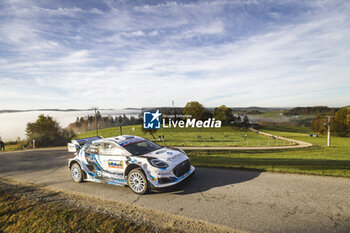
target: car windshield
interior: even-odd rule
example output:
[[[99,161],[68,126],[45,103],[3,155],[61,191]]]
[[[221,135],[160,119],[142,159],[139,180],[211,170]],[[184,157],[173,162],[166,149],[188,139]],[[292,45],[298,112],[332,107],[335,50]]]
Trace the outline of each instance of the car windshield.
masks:
[[[162,148],[162,147],[155,143],[148,141],[144,140],[146,141],[141,141],[130,144],[123,147],[129,152],[134,155],[141,155],[149,153],[157,150]]]

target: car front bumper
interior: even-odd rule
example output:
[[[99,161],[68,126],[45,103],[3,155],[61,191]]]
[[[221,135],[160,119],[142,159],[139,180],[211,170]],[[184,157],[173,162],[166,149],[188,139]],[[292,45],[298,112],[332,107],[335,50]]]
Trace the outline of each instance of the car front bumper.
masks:
[[[195,167],[191,166],[190,170],[182,176],[180,177],[158,177],[156,180],[150,179],[151,186],[157,188],[162,188],[171,186],[177,184],[181,182],[190,176],[195,171]],[[162,181],[167,181],[167,178],[169,182],[162,183],[164,182]]]

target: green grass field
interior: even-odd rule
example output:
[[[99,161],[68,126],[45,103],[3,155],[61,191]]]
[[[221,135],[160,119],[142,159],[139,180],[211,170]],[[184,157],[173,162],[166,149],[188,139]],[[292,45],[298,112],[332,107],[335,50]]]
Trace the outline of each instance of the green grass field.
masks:
[[[297,122],[301,125],[306,123],[307,122],[311,123],[312,119],[314,119],[316,115],[307,115],[291,116],[287,116],[283,115],[283,111],[272,111],[270,112],[264,112],[260,114],[248,114],[249,119],[254,122],[271,122],[279,124],[288,122],[294,124]]]
[[[242,131],[238,129],[227,126],[224,126],[220,128],[205,129],[191,128],[160,128],[154,135],[157,140],[159,136],[164,136],[164,142],[159,140],[158,144],[166,146],[201,146],[205,147],[214,146],[271,146],[292,145],[293,143],[283,140],[275,140],[268,137],[262,136],[250,131]],[[154,140],[150,134],[144,134],[141,130],[141,125],[137,125],[133,126],[123,126],[123,134],[132,134],[132,128],[134,128],[134,135],[142,136],[150,140]],[[118,126],[113,128],[107,128],[99,130],[99,135],[105,137],[120,136],[120,130]],[[90,131],[78,135],[77,138],[82,138],[94,136],[96,135],[96,131]],[[244,140],[244,135],[248,136]]]
[[[309,137],[310,128],[292,127],[284,127],[270,126],[260,130],[272,134],[312,143],[313,147],[298,149],[259,151],[239,151],[235,152],[219,151],[209,152],[211,151],[192,151],[187,153],[190,157],[193,164],[197,166],[214,167],[251,169],[267,171],[307,174],[346,177],[350,177],[350,138],[332,137],[331,147],[327,147],[327,138],[323,136],[317,138]]]
[[[13,151],[17,151],[22,150],[32,149],[31,147],[29,148],[25,148],[24,149],[23,144],[19,143],[17,144],[9,144],[11,145],[6,144],[5,147],[5,152]],[[62,147],[62,148],[66,148],[66,146],[58,146],[54,147],[40,147],[35,149],[46,149]],[[4,151],[0,151],[1,154]]]
[[[5,151],[14,151],[24,149],[22,144],[18,143],[16,144],[5,144]],[[1,150],[0,152],[1,154]]]

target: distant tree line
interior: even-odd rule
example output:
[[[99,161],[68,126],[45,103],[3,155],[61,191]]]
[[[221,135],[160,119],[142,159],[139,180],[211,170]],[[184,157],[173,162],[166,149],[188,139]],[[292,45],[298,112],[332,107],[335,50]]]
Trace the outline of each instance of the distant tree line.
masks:
[[[188,102],[184,108],[183,113],[185,115],[191,115],[193,119],[194,118],[202,120],[205,120],[209,118],[214,118],[217,120],[221,120],[223,124],[228,124],[240,126],[244,126],[248,127],[249,125],[249,119],[247,115],[243,114],[242,114],[235,116],[232,111],[232,109],[224,105],[214,108],[213,112],[211,112],[207,110],[203,107],[203,105],[196,101],[191,101],[193,102]]]
[[[98,128],[103,129],[101,128],[106,128],[119,126],[119,122],[118,121],[119,117],[121,117],[123,121],[122,125],[133,125],[140,124],[141,122],[141,117],[127,116],[125,114],[122,116],[101,116],[100,112],[98,110],[95,118],[94,114],[93,116],[81,117],[77,117],[76,121],[70,124],[69,124],[68,128],[72,131],[76,133],[80,133],[88,131],[95,130],[96,128],[96,123]]]
[[[242,110],[238,111],[239,116],[240,115],[244,115],[242,116],[247,115],[255,115],[262,114],[262,112],[258,110]]]
[[[330,114],[334,115],[338,108],[330,108],[326,106],[313,106],[311,107],[296,107],[289,110],[284,111],[284,113],[283,114],[287,116],[296,115],[306,115],[325,114]]]

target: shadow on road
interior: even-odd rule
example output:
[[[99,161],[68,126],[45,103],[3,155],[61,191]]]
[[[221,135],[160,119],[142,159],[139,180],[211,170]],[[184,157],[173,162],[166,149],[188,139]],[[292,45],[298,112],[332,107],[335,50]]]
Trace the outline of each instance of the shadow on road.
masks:
[[[160,189],[158,192],[172,192],[178,195],[184,195],[201,192],[209,190],[213,188],[236,184],[249,181],[259,176],[262,172],[253,171],[235,170],[197,167],[196,171],[193,175],[183,182],[175,186],[167,188]]]
[[[4,174],[9,172],[17,174],[24,174],[30,172],[35,172],[45,170],[52,169],[64,166],[67,166],[67,160],[71,155],[65,150],[57,150],[53,151],[41,150],[36,151],[30,151],[14,153],[7,153],[1,154],[0,173]]]

